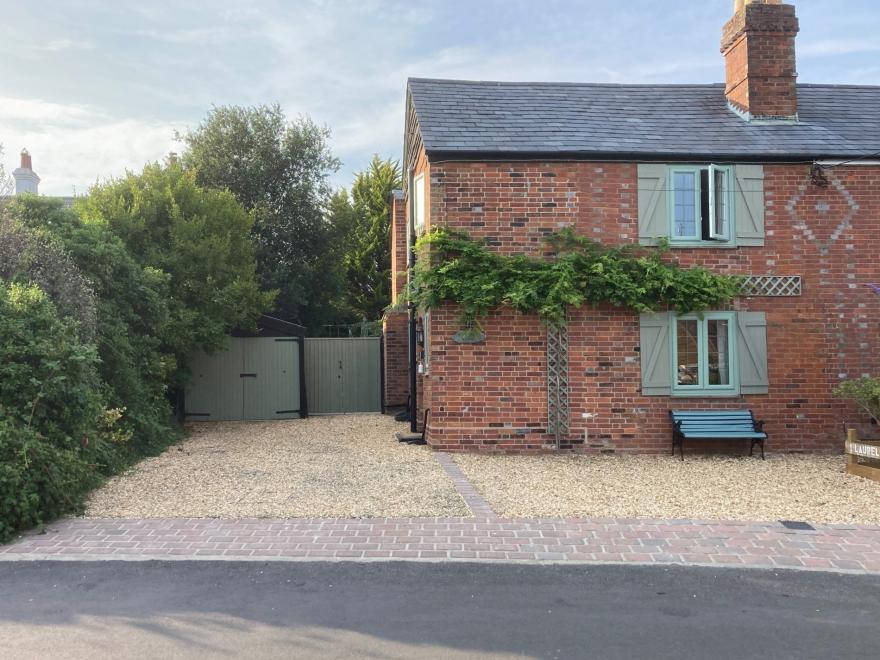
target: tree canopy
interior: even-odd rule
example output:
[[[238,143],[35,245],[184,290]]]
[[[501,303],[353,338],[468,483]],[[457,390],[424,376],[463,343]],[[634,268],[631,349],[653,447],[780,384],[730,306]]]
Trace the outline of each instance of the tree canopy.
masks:
[[[357,173],[351,191],[351,198],[343,191],[335,196],[330,208],[330,217],[345,241],[344,265],[347,284],[347,302],[352,314],[358,319],[378,320],[390,301],[390,244],[391,192],[402,185],[401,171],[398,162],[390,160],[382,160],[376,154],[367,170]]]
[[[196,183],[195,174],[173,161],[164,166],[148,164],[140,175],[131,174],[95,187],[76,209],[86,223],[105,227],[119,238],[135,262],[158,279],[167,277],[167,319],[158,330],[164,350],[176,359],[172,381],[180,386],[185,380],[187,358],[198,348],[213,350],[219,348],[230,330],[252,328],[259,315],[271,307],[273,294],[261,291],[257,280],[254,253],[249,234],[253,220],[230,192],[203,188]]]
[[[180,137],[187,147],[181,158],[185,166],[196,170],[199,185],[229,190],[255,218],[253,233],[256,244],[259,279],[264,289],[277,290],[274,312],[282,318],[314,327],[337,319],[344,284],[340,270],[336,235],[325,216],[332,191],[328,177],[340,168],[328,145],[330,131],[304,116],[289,122],[279,105],[249,107],[225,106],[214,108],[197,128]]]

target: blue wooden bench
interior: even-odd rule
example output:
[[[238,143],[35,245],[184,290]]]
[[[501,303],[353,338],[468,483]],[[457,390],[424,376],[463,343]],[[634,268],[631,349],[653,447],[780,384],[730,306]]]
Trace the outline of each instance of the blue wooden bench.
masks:
[[[750,441],[749,455],[752,455],[755,444],[760,444],[762,460],[764,457],[764,442],[768,436],[763,429],[764,421],[756,421],[751,410],[728,410],[708,411],[670,410],[673,427],[672,456],[674,456],[676,443],[679,447],[683,461],[683,448],[685,440],[741,439]]]

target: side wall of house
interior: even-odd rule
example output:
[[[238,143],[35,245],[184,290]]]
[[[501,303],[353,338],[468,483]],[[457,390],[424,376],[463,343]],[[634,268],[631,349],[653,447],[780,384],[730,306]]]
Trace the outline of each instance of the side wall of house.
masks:
[[[880,213],[880,167],[846,166],[829,169],[827,187],[812,184],[809,165],[764,165],[765,245],[761,247],[675,249],[673,254],[683,265],[703,265],[721,273],[799,275],[804,279],[801,297],[737,298],[732,309],[766,312],[769,388],[767,395],[744,395],[731,398],[689,398],[641,395],[639,319],[632,311],[610,308],[572,310],[568,321],[571,429],[566,444],[580,450],[669,451],[671,433],[669,408],[751,408],[767,422],[768,446],[776,450],[830,450],[842,447],[842,423],[865,419],[829,393],[841,379],[880,373],[880,298],[864,285],[880,280],[874,244]],[[544,237],[566,226],[606,244],[638,242],[637,165],[625,163],[476,163],[434,162],[430,165],[432,223],[462,229],[504,253],[542,254]],[[450,450],[539,451],[552,439],[547,433],[546,332],[536,317],[501,308],[483,322],[487,340],[477,345],[456,344],[451,337],[459,328],[457,311],[452,304],[431,311],[431,363],[425,386],[425,405],[432,409],[427,441],[436,448]]]

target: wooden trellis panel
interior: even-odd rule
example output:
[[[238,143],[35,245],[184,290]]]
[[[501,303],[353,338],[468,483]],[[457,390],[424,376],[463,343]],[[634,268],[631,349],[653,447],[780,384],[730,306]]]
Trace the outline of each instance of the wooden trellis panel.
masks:
[[[547,393],[548,409],[548,433],[554,434],[557,447],[559,447],[563,438],[567,437],[570,424],[568,377],[568,337],[567,326],[563,324],[558,328],[549,328],[547,334],[547,377],[548,389]]]

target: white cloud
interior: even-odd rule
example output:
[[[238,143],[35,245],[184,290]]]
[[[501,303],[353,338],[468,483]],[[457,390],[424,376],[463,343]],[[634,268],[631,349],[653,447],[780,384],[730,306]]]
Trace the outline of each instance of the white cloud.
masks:
[[[67,195],[86,192],[85,188],[97,180],[122,175],[128,170],[140,170],[145,163],[160,160],[175,149],[174,131],[185,128],[182,122],[170,123],[134,118],[112,118],[99,109],[73,105],[69,106],[32,99],[2,98],[0,102],[0,143],[4,144],[7,160],[17,159],[19,150],[26,147],[34,158],[34,169],[41,178],[40,192],[51,195]],[[9,162],[6,169],[13,169],[18,163]],[[20,120],[28,118],[27,125]]]
[[[58,38],[50,41],[40,49],[52,52],[71,50],[91,50],[95,48],[94,42],[87,40],[77,40],[66,38]]]
[[[29,125],[38,124],[49,124],[65,126],[94,122],[106,118],[99,110],[82,105],[69,104],[65,105],[39,99],[32,99],[8,97],[0,97],[0,125],[21,122],[25,122]]]

